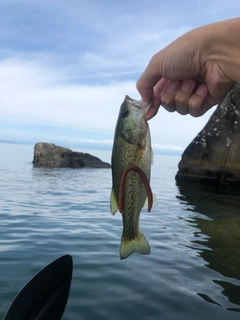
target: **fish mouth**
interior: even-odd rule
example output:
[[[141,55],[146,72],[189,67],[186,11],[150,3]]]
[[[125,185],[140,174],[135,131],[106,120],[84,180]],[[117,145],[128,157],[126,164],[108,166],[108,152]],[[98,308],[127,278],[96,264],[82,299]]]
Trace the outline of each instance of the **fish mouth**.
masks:
[[[140,109],[142,105],[142,101],[141,100],[137,101],[139,100],[135,100],[131,98],[127,95],[126,94],[124,101],[129,104]]]
[[[144,102],[141,100],[136,100],[131,98],[127,95],[126,94],[124,101],[125,102],[130,105],[135,107],[141,110],[143,110],[143,114],[146,115],[149,110],[151,106],[152,102],[151,100]]]

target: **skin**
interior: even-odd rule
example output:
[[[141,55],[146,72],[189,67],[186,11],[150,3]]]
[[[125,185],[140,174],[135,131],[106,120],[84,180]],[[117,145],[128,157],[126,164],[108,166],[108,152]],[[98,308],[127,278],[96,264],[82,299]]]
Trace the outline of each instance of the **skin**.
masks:
[[[152,105],[145,119],[148,120],[156,115],[161,104],[167,111],[172,112],[176,111],[182,115],[189,114],[197,118],[202,115],[213,106],[223,101],[226,95],[232,88],[236,82],[240,82],[240,18],[236,18],[200,27],[188,32],[154,55],[150,61],[146,69],[137,82],[137,88],[144,102],[152,99]]]

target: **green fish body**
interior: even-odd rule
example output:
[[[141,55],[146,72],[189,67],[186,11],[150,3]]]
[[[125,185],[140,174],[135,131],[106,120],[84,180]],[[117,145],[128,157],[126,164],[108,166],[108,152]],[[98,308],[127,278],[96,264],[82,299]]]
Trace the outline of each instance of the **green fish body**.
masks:
[[[144,117],[150,108],[150,104],[134,100],[126,96],[124,101],[121,106],[116,126],[112,154],[112,179],[113,183],[111,195],[110,208],[112,214],[115,214],[119,209],[119,197],[121,186],[121,180],[124,170],[130,166],[134,166],[140,169],[145,175],[149,183],[150,175],[152,159],[152,153],[150,133],[148,124]],[[142,179],[136,171],[129,171],[124,186],[124,199],[122,216],[123,222],[123,230],[120,251],[120,258],[125,259],[135,252],[146,255],[150,253],[150,246],[139,228],[139,219],[141,210],[146,202],[147,196],[146,189]]]

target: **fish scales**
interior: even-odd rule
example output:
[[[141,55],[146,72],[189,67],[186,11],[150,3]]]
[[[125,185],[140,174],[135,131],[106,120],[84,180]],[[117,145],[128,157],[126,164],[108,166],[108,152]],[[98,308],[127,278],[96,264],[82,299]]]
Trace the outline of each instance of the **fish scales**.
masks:
[[[138,231],[139,227],[139,219],[141,208],[143,207],[146,197],[146,193],[145,188],[139,176],[136,172],[129,172],[126,182],[124,194],[125,204],[123,214],[122,219],[123,217],[123,228],[124,226],[123,232],[124,236],[126,234],[127,238],[132,240],[135,236]],[[144,199],[144,201],[138,201],[139,194],[141,194],[141,199]]]
[[[146,176],[148,181],[150,181],[150,170],[152,158],[152,154],[150,134],[148,123],[145,121],[144,116],[150,108],[149,104],[143,103],[132,99],[127,96],[121,106],[116,126],[112,155],[112,176],[113,184],[111,196],[111,211],[114,215],[118,209],[118,201],[121,185],[121,178],[124,170],[130,166],[135,166],[141,169]],[[144,236],[139,229],[139,219],[141,210],[146,200],[147,196],[146,190],[143,182],[139,174],[134,171],[130,171],[127,175],[124,190],[124,208],[122,213],[123,225],[123,232],[121,241],[120,254],[121,259],[125,259],[134,252],[142,254],[150,254],[150,248]]]

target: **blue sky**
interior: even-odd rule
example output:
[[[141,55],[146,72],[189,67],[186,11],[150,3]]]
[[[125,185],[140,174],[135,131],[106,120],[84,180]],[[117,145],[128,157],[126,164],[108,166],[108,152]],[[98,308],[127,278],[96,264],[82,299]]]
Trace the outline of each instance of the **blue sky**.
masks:
[[[153,55],[182,34],[201,25],[235,17],[240,11],[239,0],[220,1],[216,0],[171,0],[165,1],[157,0],[124,0],[118,1],[100,0],[0,0],[0,139],[36,142],[40,141],[53,142],[59,144],[111,149],[113,136],[119,108],[126,94],[135,99],[141,99],[134,85]],[[195,118],[169,113],[162,109],[155,118],[149,121],[154,151],[182,151],[202,128],[210,117],[212,110],[200,118]]]

